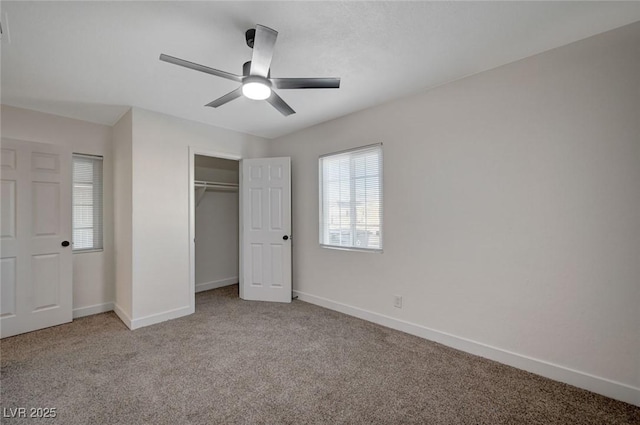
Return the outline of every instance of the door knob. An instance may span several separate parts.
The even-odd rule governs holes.
[[[64,241],[60,244],[64,247],[66,247],[70,245],[70,242],[68,241]]]
[[[285,240],[285,241],[289,239],[289,236],[285,235],[284,237],[283,235],[283,240]]]

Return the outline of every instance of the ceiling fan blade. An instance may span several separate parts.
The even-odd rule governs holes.
[[[255,37],[254,41],[252,58],[251,62],[250,75],[255,76],[267,77],[268,75],[278,32],[270,28],[260,25],[256,25]]]
[[[191,62],[164,54],[161,54],[159,59],[166,62],[181,66],[195,70],[209,74],[224,78],[238,82],[242,82],[243,77],[241,76],[226,72],[215,69]]]
[[[279,89],[321,89],[340,88],[340,78],[271,78],[270,80],[275,87]]]
[[[270,97],[266,99],[267,101],[285,116],[288,116],[295,113],[295,111],[281,98],[272,90]]]
[[[211,102],[204,106],[207,106],[216,108],[229,102],[241,96],[242,94],[242,87],[240,87],[235,90]]]

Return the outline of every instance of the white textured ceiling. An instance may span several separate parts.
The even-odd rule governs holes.
[[[8,21],[9,36],[2,39],[1,103],[112,125],[130,105],[251,134],[272,138],[541,52],[640,20],[640,2],[193,2],[17,2],[3,1],[0,6]],[[278,92],[298,113],[285,118],[267,103],[240,98],[217,109],[202,106],[237,87],[237,83],[159,61],[158,56],[163,53],[240,75],[242,65],[252,55],[244,40],[244,31],[258,23],[279,31],[271,72],[273,77],[342,77],[340,90],[282,90]]]

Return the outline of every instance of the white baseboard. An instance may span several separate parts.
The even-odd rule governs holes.
[[[126,326],[130,329],[132,329],[132,321],[130,317],[116,304],[114,302],[114,306],[113,310],[114,312]]]
[[[294,290],[294,295],[297,295],[300,300],[362,319],[442,344],[457,349],[549,378],[635,405],[640,407],[640,389],[632,386],[568,368],[541,360],[505,350],[405,321],[369,311],[303,292]]]
[[[196,311],[193,306],[185,306],[180,308],[175,309],[131,320],[131,326],[128,327],[132,330],[144,327],[163,322],[169,320],[192,314]]]
[[[238,276],[234,277],[231,277],[214,281],[201,283],[196,283],[195,288],[196,293],[204,291],[218,288],[235,284],[239,282]]]
[[[106,312],[114,310],[114,303],[112,302],[105,303],[99,304],[83,307],[75,308],[73,310],[73,317],[74,319],[87,316]]]

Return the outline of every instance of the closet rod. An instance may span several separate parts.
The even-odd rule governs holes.
[[[218,189],[233,190],[237,190],[239,186],[237,183],[214,182],[208,181],[195,181],[194,184],[195,187],[203,188],[208,189],[206,188]]]

